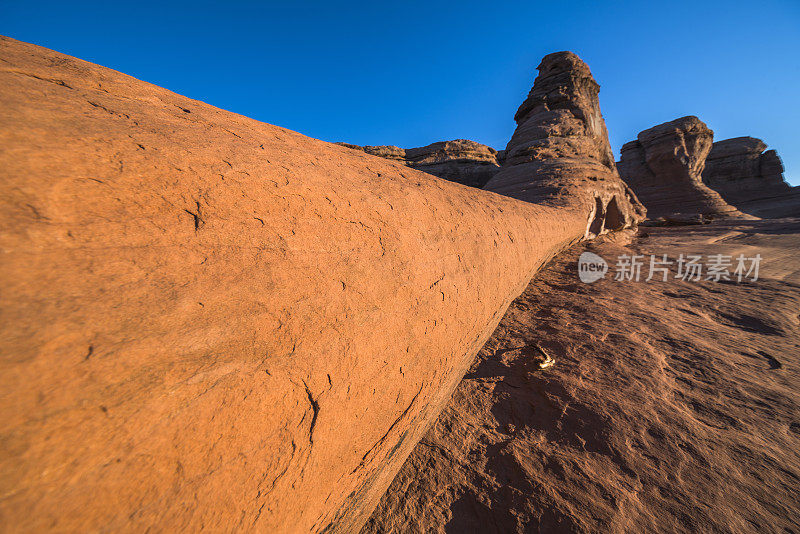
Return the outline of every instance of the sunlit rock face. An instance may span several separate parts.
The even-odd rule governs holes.
[[[0,281],[0,355],[0,514],[4,528],[22,532],[169,531],[358,532],[418,440],[442,410],[462,376],[509,306],[544,262],[586,233],[586,214],[553,205],[536,205],[453,183],[406,166],[225,111],[94,64],[0,36]],[[412,156],[419,165],[439,165],[438,153],[463,149],[444,146]],[[491,152],[472,147],[468,157],[491,165]]]
[[[485,189],[533,203],[558,206],[584,213],[587,220],[586,237],[634,225],[644,217],[644,210],[634,194],[621,180],[616,169],[598,99],[599,86],[593,78],[589,68],[579,57],[570,52],[558,52],[544,57],[538,68],[539,73],[527,98],[518,109],[514,119],[518,126],[504,152],[502,169],[486,184]]]
[[[636,140],[622,145],[621,160],[616,164],[621,176],[633,189],[648,211],[648,216],[652,219],[663,217],[674,219],[698,216],[707,218],[720,217],[743,216],[738,210],[723,200],[719,194],[705,185],[701,178],[706,159],[713,142],[713,131],[695,116],[686,116],[642,131]]]

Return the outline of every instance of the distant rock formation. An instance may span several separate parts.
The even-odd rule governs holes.
[[[669,220],[742,216],[738,210],[724,201],[720,195],[705,185],[701,178],[706,158],[711,149],[714,132],[695,116],[687,116],[641,131],[637,140],[624,144],[621,150],[621,159],[617,164],[620,175],[631,186],[647,209],[649,219],[665,218]]]
[[[617,173],[598,99],[599,86],[592,77],[589,67],[576,55],[570,52],[559,52],[545,56],[538,68],[539,73],[527,98],[518,109],[515,118],[518,126],[507,146],[501,170],[486,185],[484,189],[530,202],[580,210],[588,216],[586,236],[590,237],[634,225],[644,217],[644,210],[631,190],[622,181]]]
[[[737,207],[740,211],[761,217],[777,217],[800,216],[800,189],[791,187],[783,178],[783,163],[775,150],[766,150],[767,146],[762,140],[751,137],[738,137],[714,143],[706,161],[702,177],[705,184],[716,191],[729,203]]]
[[[405,149],[390,145],[370,146],[360,146],[344,142],[334,143],[355,150],[360,150],[370,154],[394,161],[398,161],[404,163],[406,162],[405,155]]]
[[[376,146],[360,146],[347,143],[336,143],[345,146],[388,159],[402,162],[408,166],[447,180],[477,188],[481,188],[499,171],[498,152],[490,147],[467,139],[458,139],[450,141],[437,142],[423,147],[405,149],[390,145]]]

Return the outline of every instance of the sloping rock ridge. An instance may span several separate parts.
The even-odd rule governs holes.
[[[767,150],[767,145],[762,140],[751,137],[738,137],[714,143],[706,160],[702,178],[705,184],[719,193],[724,200],[744,212],[761,217],[777,217],[800,216],[800,188],[792,188],[784,179],[782,161],[775,150]]]
[[[12,39],[0,37],[0,252],[0,355],[0,516],[17,531],[173,531],[354,532],[360,528],[416,443],[437,415],[510,303],[544,262],[568,245],[585,237],[587,210],[583,204],[535,205],[452,183],[408,167],[227,112],[102,67]],[[627,218],[612,227],[630,224],[629,204],[618,205]],[[618,203],[626,199],[617,183]]]
[[[617,164],[621,177],[631,186],[647,209],[649,218],[654,219],[662,217],[675,220],[696,217],[704,218],[735,217],[744,215],[734,207],[725,202],[719,194],[704,184],[701,178],[706,159],[713,142],[713,131],[695,116],[686,116],[648,129],[639,133],[637,140],[626,143],[621,150],[621,159]]]
[[[339,144],[374,155],[401,162],[411,167],[454,182],[478,188],[482,188],[499,170],[498,153],[495,149],[470,140],[457,139],[450,141],[437,142],[423,147],[405,149],[390,145],[376,146],[361,146],[344,143]]]
[[[593,236],[634,225],[644,218],[645,211],[631,190],[622,181],[617,173],[598,99],[599,88],[586,64],[572,52],[558,52],[544,57],[538,68],[539,73],[529,94],[516,113],[515,120],[518,126],[506,148],[502,169],[486,184],[485,189],[533,203],[577,209],[585,213],[587,218],[586,237]]]

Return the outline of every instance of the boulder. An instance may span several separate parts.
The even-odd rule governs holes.
[[[598,99],[599,87],[586,64],[572,52],[558,52],[544,57],[538,68],[539,73],[527,98],[518,109],[514,119],[518,126],[504,152],[502,169],[484,186],[486,190],[538,204],[574,209],[584,213],[586,220],[586,237],[633,226],[644,217],[644,210],[631,190],[622,181],[617,173]]]
[[[720,195],[705,185],[701,178],[706,158],[711,149],[714,132],[695,116],[686,116],[642,131],[636,140],[625,144],[621,150],[621,160],[616,164],[621,176],[631,186],[647,209],[650,219],[663,218],[670,220],[701,218],[738,217],[743,215],[734,207],[725,202]]]
[[[707,158],[702,175],[703,182],[716,191],[729,203],[735,206],[741,211],[761,217],[775,217],[800,216],[800,189],[791,187],[784,179],[782,161],[775,150],[767,150],[767,145],[760,139],[749,137],[739,137],[714,143]]]
[[[172,531],[355,532],[360,528],[416,443],[438,414],[509,304],[546,260],[585,235],[587,210],[582,206],[535,205],[452,183],[392,161],[317,140],[196,101],[114,71],[14,39],[0,38],[0,260],[0,366],[0,512],[5,528],[16,531]]]

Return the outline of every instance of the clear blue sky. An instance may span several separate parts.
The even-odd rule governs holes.
[[[600,100],[615,151],[644,128],[685,115],[696,114],[715,131],[717,139],[746,135],[762,138],[782,156],[790,183],[800,185],[800,0],[771,0],[755,2],[683,1],[454,2],[258,2],[56,2],[0,0],[0,33],[107,66],[210,104],[325,140],[410,147],[451,138],[468,138],[503,149],[514,128],[513,114],[531,87],[540,57],[550,52],[569,49],[587,61],[601,86]]]

